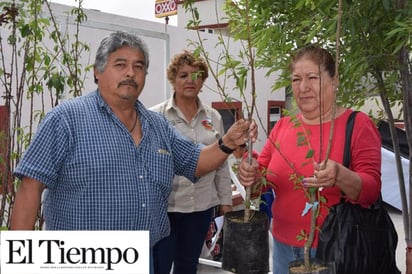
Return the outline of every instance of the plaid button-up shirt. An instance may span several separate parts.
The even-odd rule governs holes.
[[[151,246],[170,233],[167,215],[167,204],[174,175],[183,175],[196,182],[195,172],[200,151],[202,145],[193,144],[177,132],[162,115],[148,110],[139,102],[135,104],[141,120],[143,136],[140,144],[136,146],[128,130],[113,113],[97,91],[90,94],[63,102],[48,113],[41,123],[32,142],[16,169],[14,174],[20,178],[27,176],[44,183],[47,187],[44,199],[44,213],[47,230],[150,230]]]

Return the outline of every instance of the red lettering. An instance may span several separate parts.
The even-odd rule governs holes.
[[[171,12],[177,10],[177,6],[175,0],[168,0],[168,1],[157,3],[155,3],[155,14],[157,15]]]

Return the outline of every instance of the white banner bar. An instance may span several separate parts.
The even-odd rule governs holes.
[[[1,231],[0,236],[1,273],[6,274],[99,274],[105,273],[116,274],[148,274],[150,255],[149,232],[145,231]]]

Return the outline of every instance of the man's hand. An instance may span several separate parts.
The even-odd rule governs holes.
[[[226,134],[222,137],[223,143],[228,147],[233,150],[240,146],[244,145],[246,143],[250,140],[254,143],[256,141],[258,133],[257,126],[255,122],[242,119],[237,120],[228,130]]]

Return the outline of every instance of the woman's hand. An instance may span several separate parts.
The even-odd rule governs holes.
[[[323,162],[319,164],[315,164],[314,176],[310,177],[304,178],[303,183],[304,187],[316,187],[320,189],[320,190],[325,187],[339,187],[342,192],[350,199],[356,202],[359,198],[362,186],[362,180],[359,174],[332,160],[328,160],[326,164]]]
[[[252,158],[251,159],[251,164],[247,158],[244,158],[240,163],[238,169],[238,176],[239,180],[243,186],[247,187],[253,185],[260,178],[259,169],[259,165],[256,159]]]
[[[232,206],[230,205],[220,205],[219,211],[220,215],[224,215],[224,214],[232,211]]]
[[[304,187],[315,187],[319,188],[328,187],[332,187],[336,184],[340,167],[340,164],[332,160],[328,160],[327,162],[321,162],[320,164],[314,163],[314,172],[313,177],[304,178],[303,183]]]

